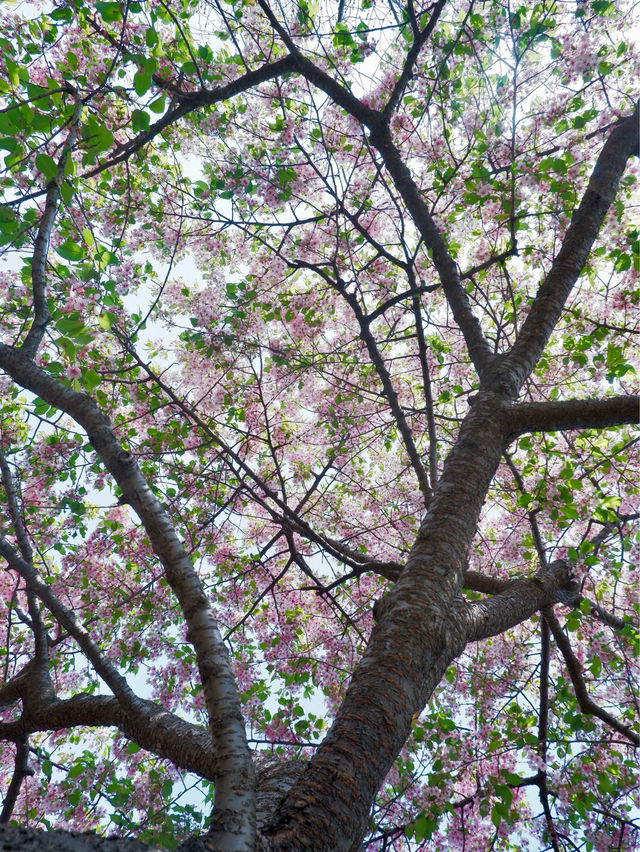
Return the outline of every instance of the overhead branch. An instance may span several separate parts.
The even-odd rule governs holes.
[[[578,587],[573,580],[569,563],[565,560],[556,560],[536,573],[533,577],[511,581],[502,592],[484,600],[470,602],[467,607],[465,616],[467,623],[467,641],[478,641],[501,633],[519,624],[537,612],[559,602],[571,604],[579,598]]]
[[[28,763],[29,755],[29,747],[27,733],[21,733],[16,736],[15,741],[16,752],[14,764],[14,772],[6,792],[2,809],[0,813],[0,823],[7,823],[11,818],[24,778],[34,774]]]
[[[605,624],[613,630],[618,631],[622,631],[627,625],[626,621],[605,609],[599,604],[597,602],[585,597],[581,597],[581,603],[583,599],[590,608],[590,613],[600,621]]]
[[[213,89],[188,92],[175,87],[159,75],[154,75],[153,80],[159,88],[173,93],[175,104],[159,119],[120,148],[117,153],[94,168],[82,174],[82,178],[92,177],[126,160],[143,148],[159,134],[185,116],[203,107],[224,101],[282,74],[295,70],[295,64],[292,58],[288,56],[272,63],[268,63],[253,71],[248,72],[235,80]]]
[[[228,653],[203,586],[167,512],[152,491],[133,456],[122,447],[113,433],[109,420],[90,397],[65,386],[39,368],[18,350],[0,343],[0,365],[16,382],[72,417],[86,432],[92,445],[123,492],[124,497],[140,518],[153,547],[164,568],[165,576],[180,603],[188,628],[188,637],[196,652],[219,771],[216,777],[216,801],[213,820],[220,809],[238,815],[239,836],[246,836],[248,844],[255,833],[254,769],[251,762],[236,683],[230,668]],[[33,578],[34,588],[39,578]],[[43,592],[36,590],[42,600]]]
[[[573,217],[549,272],[539,289],[516,342],[504,358],[503,366],[509,370],[520,387],[532,371],[549,340],[567,300],[586,263],[608,210],[616,195],[620,180],[630,157],[639,153],[639,102],[634,112],[615,125],[602,149],[581,202]]]
[[[49,648],[47,632],[43,622],[38,602],[36,591],[21,571],[27,590],[27,598],[30,620],[30,627],[33,634],[34,650],[31,679],[40,697],[53,696],[53,686],[49,666]],[[33,568],[32,558],[33,554],[20,505],[18,494],[10,468],[4,453],[0,450],[0,474],[7,502],[8,511],[21,555],[26,566]]]
[[[79,646],[98,674],[104,681],[124,707],[135,711],[137,704],[137,697],[130,688],[126,680],[102,653],[85,628],[81,625],[72,611],[63,605],[54,593],[51,587],[40,578],[32,563],[22,558],[4,537],[0,535],[0,556],[4,558],[9,568],[17,572],[24,580],[28,590],[36,594],[57,621]]]
[[[418,22],[413,14],[411,17],[414,31],[414,41],[407,53],[402,69],[389,98],[383,110],[383,114],[387,121],[399,104],[405,89],[411,77],[420,52],[426,43],[434,29],[446,4],[446,0],[438,0],[431,8],[431,13],[427,22],[421,32],[418,28]],[[409,7],[413,13],[412,3]]]
[[[431,496],[431,489],[428,476],[414,441],[413,434],[400,404],[398,396],[389,373],[370,328],[370,320],[363,312],[355,295],[347,291],[345,286],[336,274],[336,280],[329,279],[329,283],[333,285],[348,303],[352,309],[360,327],[360,337],[365,344],[371,360],[377,372],[383,388],[384,393],[405,446],[406,451],[415,474],[422,494],[425,506],[428,506]]]
[[[503,579],[489,576],[470,570],[465,573],[463,583],[463,589],[490,595],[499,595],[509,589],[515,588],[522,581],[518,579]],[[611,613],[592,600],[581,595],[576,597],[574,606],[579,607],[584,600],[588,604],[592,616],[615,631],[622,631],[626,625],[625,620]],[[385,576],[393,573],[391,568]],[[391,576],[390,579],[397,579],[397,576]]]
[[[439,288],[439,285],[423,285],[419,286],[413,286],[408,290],[402,292],[388,299],[377,308],[370,313],[366,315],[366,320],[370,323],[378,317],[384,314],[389,308],[410,298],[414,299],[419,298],[421,294],[433,292]]]
[[[357,576],[367,570],[391,580],[397,579],[401,569],[400,563],[376,560],[336,539],[316,531],[299,513],[305,503],[299,504],[294,510],[272,489],[263,477],[257,474],[245,460],[229,446],[219,433],[215,430],[191,407],[152,369],[140,357],[133,346],[124,341],[128,351],[140,366],[153,380],[179,410],[206,435],[210,437],[218,448],[221,456],[234,463],[258,488],[251,490],[245,486],[253,498],[269,512],[275,522],[293,531],[319,546],[334,558],[355,569],[352,576]],[[261,492],[280,509],[281,514],[275,511],[262,496]]]
[[[547,558],[540,530],[537,519],[537,510],[530,508],[527,511],[531,533],[539,559],[540,565],[543,566],[547,564]],[[508,452],[504,450],[504,457],[511,472],[519,492],[523,497],[528,496],[523,479],[519,471]]]
[[[34,650],[35,678],[38,682],[38,687],[42,695],[52,694],[53,688],[49,667],[49,649],[47,632],[43,622],[34,589],[27,584],[27,598],[32,630],[34,639]],[[33,554],[20,506],[17,491],[12,474],[4,453],[0,449],[0,474],[6,497],[8,508],[20,553],[26,564],[31,565]]]
[[[540,681],[539,695],[538,754],[543,766],[537,772],[537,783],[540,801],[542,806],[549,834],[554,852],[560,852],[560,847],[549,801],[546,766],[547,759],[548,739],[549,693],[550,641],[550,631],[546,620],[542,617],[541,624]]]
[[[489,576],[485,574],[471,570],[467,570],[464,575],[463,584],[463,588],[472,591],[493,595],[500,594],[518,582],[518,579],[503,579]]]
[[[8,513],[10,517],[20,552],[23,558],[27,561],[32,560],[32,550],[27,533],[20,508],[18,495],[5,454],[0,449],[0,476],[4,490],[7,503]]]
[[[412,300],[412,307],[415,323],[418,347],[418,352],[422,376],[429,447],[429,472],[431,488],[435,487],[438,477],[438,443],[434,409],[434,402],[432,390],[432,381],[429,368],[427,347],[422,318],[422,304],[418,293],[414,293]]]
[[[640,746],[640,736],[627,725],[622,724],[617,718],[597,704],[589,694],[583,676],[582,666],[574,653],[569,640],[563,631],[558,619],[551,610],[547,610],[544,614],[558,647],[564,658],[572,683],[576,697],[582,713],[595,716],[607,725],[631,741],[635,746]]]
[[[29,702],[28,688],[23,680],[20,691],[27,701],[22,715],[14,721],[0,723],[0,739],[13,740],[22,732],[29,734],[41,731],[53,731],[83,726],[92,727],[113,727],[141,747],[162,758],[167,758],[177,765],[213,782],[216,778],[216,761],[209,732],[203,727],[187,722],[157,703],[139,697],[135,711],[125,708],[115,697],[80,694],[65,700],[56,700],[35,704]]]
[[[638,423],[639,416],[640,396],[631,395],[596,399],[579,399],[564,401],[539,402],[515,404],[509,410],[511,439],[515,439],[524,433],[579,429],[601,429]]]
[[[259,4],[271,25],[290,53],[289,60],[293,62],[297,71],[310,82],[326,93],[333,101],[366,126],[370,126],[380,121],[380,113],[362,103],[351,91],[318,67],[301,52],[285,28],[279,21],[265,0],[258,0]]]
[[[171,92],[173,96],[172,105],[167,112],[145,130],[123,144],[118,145],[115,153],[94,167],[82,173],[79,177],[85,179],[95,176],[129,159],[170,126],[174,125],[182,118],[203,107],[221,102],[249,90],[259,84],[296,70],[296,64],[290,55],[272,63],[268,63],[222,86],[206,90],[184,91],[158,74],[153,74],[153,80],[160,90]],[[8,202],[8,206],[15,206],[25,201],[40,197],[49,191],[42,189]]]
[[[442,288],[454,318],[464,337],[470,357],[479,376],[485,375],[494,359],[494,354],[483,333],[480,322],[473,312],[466,292],[461,282],[459,268],[449,252],[444,239],[437,227],[427,205],[400,152],[394,143],[388,125],[378,122],[371,127],[371,141],[378,150],[398,192],[403,200],[427,248],[431,250],[433,261],[439,276]]]
[[[31,326],[21,347],[22,351],[30,357],[34,357],[39,347],[49,320],[49,313],[46,288],[46,264],[50,240],[57,213],[61,186],[63,182],[68,161],[77,137],[83,105],[82,101],[77,91],[70,86],[65,91],[72,94],[76,100],[68,135],[59,158],[57,172],[47,185],[45,202],[34,244],[31,266],[31,275],[33,299],[33,318]]]
[[[509,257],[517,256],[518,252],[517,247],[511,246],[510,248],[496,255],[490,257],[482,263],[473,266],[462,272],[460,276],[461,280],[465,280],[473,278],[478,273],[496,264],[503,264]]]
[[[22,668],[18,673],[0,685],[0,713],[20,699],[30,683],[32,673],[36,665],[35,661],[32,657]]]
[[[493,359],[493,353],[483,334],[479,321],[472,312],[467,295],[461,284],[458,266],[452,258],[421,194],[392,138],[388,122],[390,117],[365,105],[347,89],[303,55],[285,29],[280,23],[265,0],[259,0],[260,5],[272,26],[289,50],[301,75],[327,94],[332,100],[369,129],[371,141],[379,151],[396,188],[410,213],[427,247],[432,250],[434,264],[439,274],[445,295],[464,337],[473,363],[479,375],[485,374]],[[435,26],[439,11],[437,2],[433,20]]]

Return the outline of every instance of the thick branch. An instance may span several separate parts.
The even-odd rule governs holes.
[[[469,570],[464,574],[463,589],[491,595],[498,595],[517,586],[521,581],[517,579],[504,579],[488,576],[481,573]],[[626,624],[625,620],[614,615],[595,602],[583,596],[577,596],[574,606],[579,607],[583,600],[589,605],[591,614],[600,621],[612,629],[618,631],[624,630]],[[397,579],[392,568],[384,575],[390,579]]]
[[[215,781],[216,763],[210,735],[206,729],[183,720],[160,705],[138,697],[136,711],[125,709],[118,700],[110,696],[77,695],[67,700],[55,700],[32,709],[26,707],[22,716],[14,722],[0,723],[0,739],[13,739],[23,732],[53,731],[81,726],[96,727],[115,727],[131,740],[143,748],[207,779]],[[21,692],[28,688],[24,685]]]
[[[107,837],[91,832],[83,833],[76,831],[50,829],[46,830],[11,824],[0,824],[0,851],[5,852],[117,852],[154,852],[153,849],[140,841],[130,838],[119,838]]]
[[[396,584],[374,607],[375,623],[363,658],[355,669],[347,693],[330,730],[311,761],[301,781],[287,797],[275,822],[265,833],[276,836],[298,831],[312,849],[312,838],[323,837],[322,849],[347,849],[359,840],[375,795],[409,733],[414,713],[421,710],[453,659],[464,649],[469,629],[463,615],[467,605],[459,598],[469,545],[473,537],[486,492],[502,455],[505,437],[501,428],[503,399],[487,391],[470,410],[461,427],[457,443],[446,460],[417,539]],[[332,791],[319,797],[321,789]]]
[[[530,374],[549,340],[568,297],[584,266],[609,208],[615,196],[628,159],[639,151],[638,105],[633,114],[621,121],[614,127],[601,152],[582,200],[567,230],[560,250],[554,260],[550,271],[539,289],[516,342],[504,360],[504,366],[510,371],[520,387]]]
[[[497,595],[512,587],[519,580],[515,579],[506,580],[494,577],[470,570],[467,570],[464,575],[463,584],[463,588],[468,590],[486,594]]]
[[[477,641],[499,634],[524,621],[540,610],[559,602],[572,603],[579,598],[577,588],[572,581],[569,564],[564,560],[556,560],[533,577],[510,582],[504,590],[490,598],[480,601],[470,602],[466,610],[467,628],[467,641]]]
[[[578,399],[559,402],[540,402],[516,404],[511,407],[509,414],[511,421],[510,436],[514,439],[524,433],[531,432],[583,429],[600,429],[638,423],[640,396],[629,395],[598,399]]]
[[[108,419],[88,396],[71,390],[43,372],[16,349],[0,344],[0,365],[16,382],[71,416],[85,429],[94,448],[122,490],[126,500],[137,513],[165,570],[165,575],[178,599],[188,626],[188,637],[195,647],[218,766],[216,778],[216,807],[213,818],[222,811],[237,815],[239,828],[235,831],[219,831],[217,841],[221,850],[235,850],[253,842],[255,823],[254,773],[248,749],[238,693],[229,664],[228,654],[203,587],[167,513],[154,495],[131,454],[123,449],[113,434]]]

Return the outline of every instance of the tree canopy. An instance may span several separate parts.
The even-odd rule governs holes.
[[[67,0],[0,7],[0,147],[2,154],[0,313],[0,664],[0,820],[37,828],[113,832],[157,847],[220,850],[630,850],[639,848],[634,751],[638,744],[638,500],[636,375],[631,354],[639,332],[638,5],[628,0],[513,2],[509,0],[280,0]]]

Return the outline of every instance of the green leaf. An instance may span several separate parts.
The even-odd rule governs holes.
[[[625,271],[631,267],[631,255],[623,253],[618,256],[615,267],[616,272],[621,272]]]
[[[108,331],[111,329],[116,319],[116,315],[110,312],[106,311],[101,314],[98,320],[99,323],[102,328]]]
[[[147,112],[138,109],[133,111],[132,116],[132,128],[135,133],[147,131],[150,124],[150,118]]]
[[[5,244],[13,242],[20,230],[21,224],[19,217],[12,209],[0,204],[0,244]]]
[[[79,787],[74,789],[67,793],[67,798],[70,804],[75,807],[79,804],[82,795],[82,791]]]
[[[56,409],[50,407],[49,403],[37,396],[34,401],[34,405],[33,410],[35,415],[39,417],[45,416],[50,410],[55,411]]]
[[[417,842],[430,839],[437,828],[437,819],[428,816],[423,811],[411,824],[406,827],[405,832],[408,837],[413,837]]]
[[[8,79],[12,87],[17,87],[19,83],[18,65],[9,57],[5,55],[5,62],[7,70]]]
[[[122,16],[121,5],[117,2],[103,2],[103,0],[99,0],[95,4],[96,9],[106,23],[113,22],[121,20]]]
[[[573,632],[579,628],[580,624],[580,616],[577,611],[573,610],[568,615],[566,621],[566,627],[568,631]]]
[[[101,379],[98,373],[94,369],[89,368],[84,371],[83,378],[83,382],[85,389],[90,392],[101,383]]]
[[[145,42],[149,48],[153,48],[158,42],[158,34],[154,28],[149,28],[145,34]]]
[[[49,16],[52,20],[57,21],[63,21],[70,22],[72,19],[72,12],[70,7],[64,6],[66,7],[55,8]]]
[[[510,812],[509,811],[509,805],[504,801],[499,801],[494,804],[491,811],[491,818],[494,825],[497,828],[502,821],[509,821]],[[498,785],[502,788],[507,790],[510,788],[504,788],[504,785]],[[511,793],[510,789],[508,793]]]
[[[511,805],[513,800],[513,793],[511,789],[507,785],[499,784],[495,786],[496,794],[501,798],[508,813],[508,809]]]
[[[162,95],[156,99],[149,104],[149,109],[153,112],[157,114],[164,112],[166,99],[164,95]]]
[[[54,179],[58,173],[58,166],[53,158],[43,153],[39,153],[35,158],[36,166],[41,173],[44,174],[48,181]]]
[[[60,246],[56,247],[56,252],[63,258],[70,261],[77,261],[83,258],[84,252],[82,247],[71,239],[66,239]]]
[[[592,0],[591,5],[592,10],[597,14],[601,15],[605,15],[610,9],[613,10],[615,5],[609,0]]]
[[[105,266],[117,264],[119,263],[119,259],[117,255],[113,252],[109,250],[104,249],[99,252],[100,262]]]
[[[142,96],[147,92],[151,85],[152,80],[151,73],[146,70],[138,70],[134,76],[133,83],[137,95]]]
[[[63,200],[66,205],[71,201],[75,191],[73,183],[67,180],[64,180],[60,187],[60,193]]]
[[[82,346],[89,342],[93,339],[93,335],[79,318],[77,314],[69,316],[64,316],[57,320],[55,324],[56,329],[66,338],[74,342],[75,345]]]
[[[356,44],[347,26],[342,22],[338,22],[335,27],[333,42],[335,46],[352,47],[356,45]]]

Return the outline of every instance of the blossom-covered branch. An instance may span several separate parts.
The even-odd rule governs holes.
[[[563,239],[561,248],[554,260],[551,269],[539,289],[516,342],[506,357],[505,367],[512,371],[519,387],[534,367],[549,339],[569,295],[583,269],[609,208],[615,197],[620,180],[630,158],[639,154],[639,104],[634,112],[622,119],[610,132],[596,163],[586,190]]]
[[[85,429],[94,448],[121,488],[126,499],[139,515],[185,614],[189,629],[189,636],[196,650],[208,707],[210,728],[217,761],[216,781],[220,807],[242,812],[243,834],[255,831],[252,783],[253,767],[250,760],[235,683],[229,670],[228,655],[202,586],[167,514],[153,494],[130,453],[124,450],[113,435],[108,419],[89,397],[65,387],[46,374],[16,349],[0,344],[0,366],[33,392],[70,415]],[[0,553],[23,575],[49,607],[54,606],[48,588],[6,542],[0,540]],[[76,627],[73,617],[61,611],[57,614],[69,632],[73,630],[89,652],[92,643],[86,632]],[[135,701],[123,679],[113,671],[107,678],[124,702]],[[229,776],[227,764],[235,766],[234,777]],[[244,770],[239,777],[236,773],[240,765]],[[97,657],[92,660],[97,667],[100,663]]]

